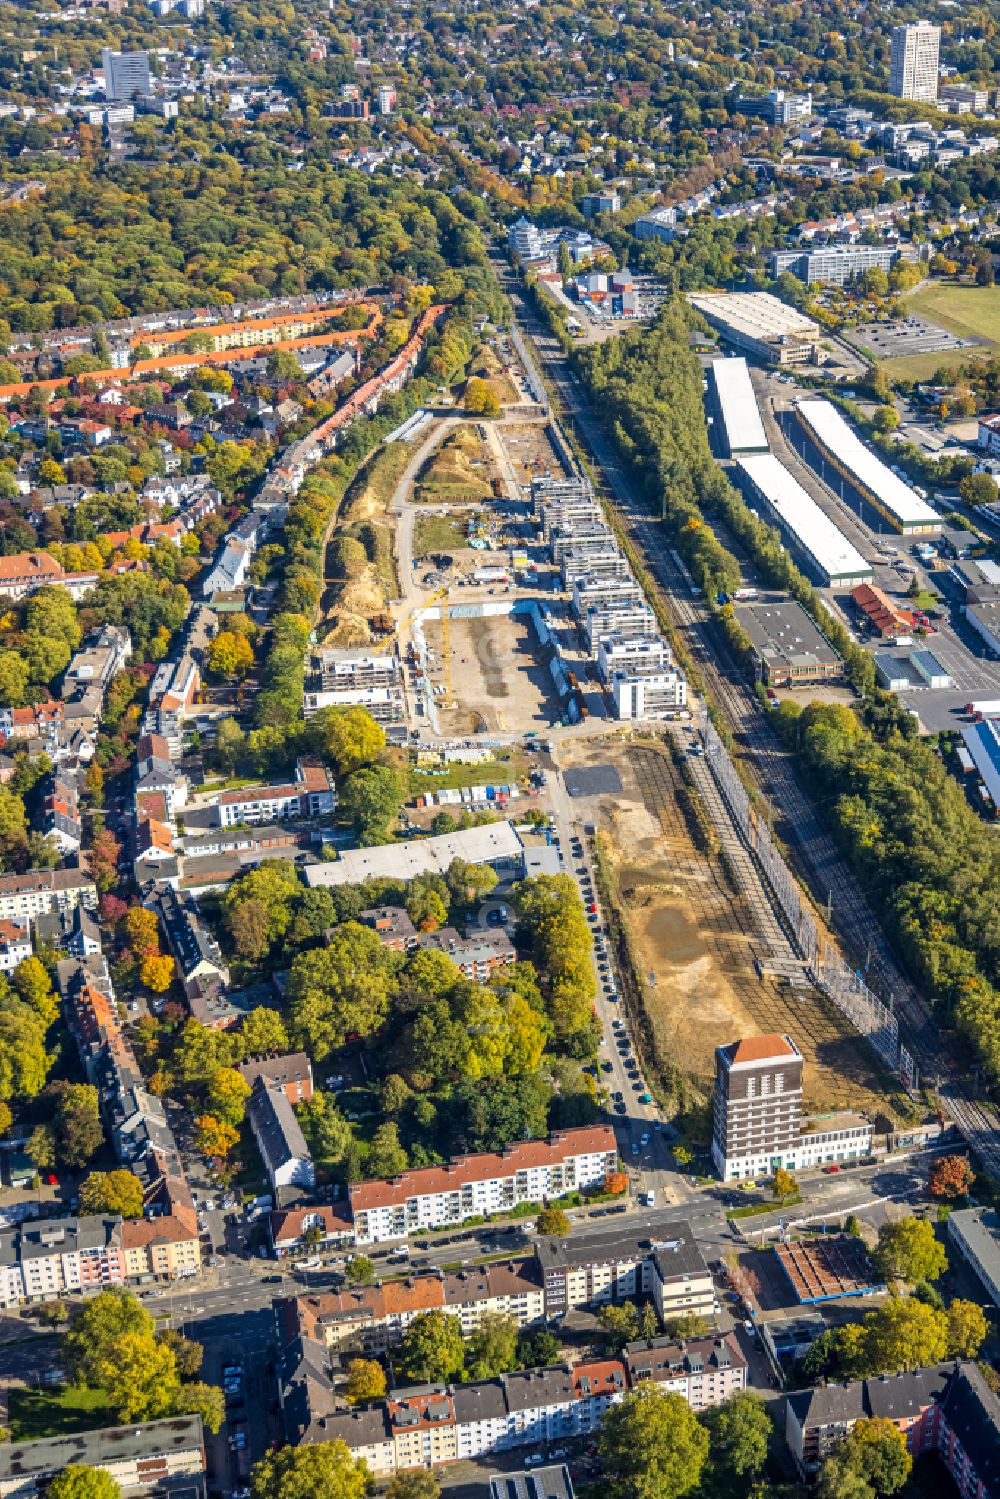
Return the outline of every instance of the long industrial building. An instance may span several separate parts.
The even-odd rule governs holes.
[[[1000,724],[992,719],[962,727],[962,737],[994,806],[1000,808]]]
[[[768,519],[776,524],[789,548],[803,558],[825,586],[850,585],[872,580],[872,566],[848,540],[791,473],[770,452],[744,455],[738,466],[740,474],[753,498],[761,505]]]
[[[795,408],[797,419],[819,452],[868,504],[897,531],[907,535],[939,532],[942,528],[941,517],[865,445],[837,409],[828,400],[804,400]]]
[[[769,445],[746,361],[743,357],[713,359],[712,372],[716,407],[721,424],[726,456],[734,458],[747,454],[768,453]]]
[[[688,300],[729,343],[762,362],[781,366],[822,362],[820,327],[815,321],[766,292],[737,293],[688,293]]]

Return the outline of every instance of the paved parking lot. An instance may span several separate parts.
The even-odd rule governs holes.
[[[972,346],[984,340],[965,339],[921,317],[913,315],[895,322],[868,324],[846,335],[851,343],[866,349],[878,358],[895,358],[909,355],[945,352]]]

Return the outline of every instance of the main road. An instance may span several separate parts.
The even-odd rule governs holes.
[[[925,1001],[902,968],[855,875],[820,822],[814,804],[797,779],[792,758],[771,727],[767,713],[720,641],[705,605],[692,598],[690,586],[672,558],[657,517],[631,483],[606,432],[569,365],[564,351],[525,299],[513,274],[503,262],[493,262],[523,332],[529,333],[546,372],[572,422],[599,469],[629,535],[642,552],[714,700],[727,719],[744,754],[741,761],[764,800],[775,804],[775,823],[820,904],[828,906],[831,921],[868,983],[896,1009],[903,1039],[926,1080],[937,1083],[941,1102],[990,1171],[1000,1179],[1000,1117],[973,1097],[963,1067],[943,1049],[941,1036]]]

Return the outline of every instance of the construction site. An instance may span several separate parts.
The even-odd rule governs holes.
[[[667,740],[603,738],[566,743],[560,756],[564,768],[611,763],[620,775],[621,793],[587,809],[599,829],[599,842],[611,900],[622,923],[630,965],[637,978],[636,999],[644,1013],[649,1040],[660,1075],[691,1104],[712,1094],[714,1048],[742,1035],[791,1031],[804,1058],[804,1108],[817,1113],[896,1106],[899,1095],[892,1078],[879,1069],[871,1051],[830,1001],[813,989],[797,994],[782,975],[767,971],[765,933],[772,914],[762,889],[752,899],[735,886],[707,810],[681,772],[691,737],[680,727]]]
[[[832,1236],[775,1245],[774,1252],[799,1304],[807,1305],[850,1297],[883,1294],[887,1288],[876,1276],[865,1246],[861,1240],[845,1236]]]

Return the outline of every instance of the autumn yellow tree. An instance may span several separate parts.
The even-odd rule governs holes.
[[[195,1118],[195,1142],[197,1150],[206,1157],[224,1159],[238,1143],[238,1130],[209,1113]]]
[[[174,961],[170,956],[153,953],[147,953],[142,962],[140,970],[140,977],[143,984],[155,993],[163,993],[169,988],[174,976]]]
[[[125,923],[129,940],[136,951],[140,953],[156,953],[159,949],[159,924],[155,913],[141,906],[134,906],[128,912]]]

